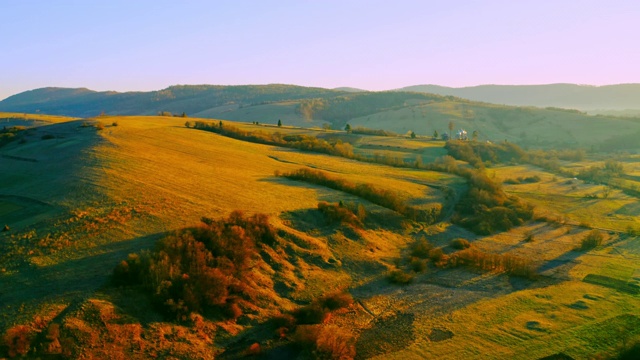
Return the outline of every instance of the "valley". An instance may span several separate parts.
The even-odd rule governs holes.
[[[636,149],[605,155],[591,149],[618,135],[640,131],[640,123],[631,119],[612,119],[551,110],[520,108],[494,110],[520,114],[501,124],[489,115],[493,105],[437,100],[350,119],[348,125],[393,131],[401,135],[380,136],[344,131],[345,121],[332,129],[298,115],[294,105],[272,104],[256,105],[255,119],[247,110],[237,117],[245,122],[194,117],[105,115],[83,118],[2,112],[8,127],[22,126],[0,150],[0,225],[9,229],[0,233],[0,333],[5,334],[0,356],[29,355],[80,358],[241,358],[324,357],[333,358],[541,358],[561,354],[575,359],[616,356],[618,348],[640,337],[640,225],[638,202],[640,163]],[[132,268],[135,259],[154,259],[192,231],[195,235],[220,228],[235,228],[237,240],[253,236],[251,215],[266,214],[269,240],[252,239],[242,266],[235,262],[240,255],[215,255],[207,271],[222,271],[229,284],[227,300],[192,312],[167,307],[168,298],[157,301],[161,290],[134,279],[117,284],[117,269]],[[447,142],[431,137],[432,130],[445,131],[452,120],[460,127],[481,132],[480,139],[467,141],[479,157],[519,138],[525,155],[491,161],[455,156]],[[582,159],[575,162],[535,152],[566,144],[587,148]],[[624,169],[606,178],[606,183],[587,180],[587,169],[603,167],[612,158]],[[281,115],[284,127],[264,119],[270,106],[290,106],[291,119]],[[320,321],[303,320],[302,311],[324,301],[326,309]],[[229,135],[234,132],[284,143],[249,142]],[[180,276],[187,285],[198,272],[167,276],[176,287]],[[328,154],[300,146],[306,141],[327,147]],[[486,207],[471,214],[465,204],[476,201]],[[507,208],[517,212],[504,224],[498,221]],[[595,247],[583,244],[590,234],[599,234]],[[347,299],[333,310],[327,299]],[[479,186],[490,195],[467,195]],[[293,179],[291,175],[302,170],[311,176]],[[426,213],[436,214],[433,221],[418,220]],[[554,166],[540,166],[548,156]],[[550,131],[551,126],[565,126],[563,131]],[[481,218],[489,210],[494,219]],[[416,138],[404,134],[415,129]],[[540,115],[540,122],[526,120]]]

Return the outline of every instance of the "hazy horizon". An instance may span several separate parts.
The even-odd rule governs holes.
[[[98,91],[151,91],[178,84],[197,84],[236,85],[277,83],[328,88],[351,87],[375,91],[425,84],[455,87],[486,85],[533,85],[567,83],[597,86],[640,82],[640,52],[633,46],[640,27],[636,20],[640,14],[640,3],[623,0],[605,4],[597,1],[531,2],[485,1],[401,1],[390,4],[383,1],[310,2],[282,1],[271,3],[253,1],[212,3],[201,1],[184,3],[139,1],[134,3],[119,1],[86,3],[77,1],[47,2],[32,1],[7,3],[3,6],[8,18],[0,26],[9,55],[0,58],[0,99],[25,91],[43,87],[84,87]]]
[[[31,91],[44,88],[52,88],[85,89],[98,92],[108,92],[112,91],[120,93],[135,92],[160,91],[175,86],[255,86],[284,85],[321,88],[329,89],[352,88],[367,91],[390,91],[417,86],[435,86],[447,88],[458,89],[486,86],[540,86],[563,85],[572,85],[597,88],[602,87],[622,85],[640,85],[640,82],[636,83],[618,83],[595,85],[589,84],[567,83],[543,83],[521,84],[506,84],[488,83],[460,86],[452,86],[437,84],[426,83],[402,85],[396,88],[382,89],[366,89],[347,85],[331,87],[327,87],[312,85],[304,85],[289,83],[253,83],[231,84],[207,84],[203,83],[181,84],[182,83],[168,85],[162,88],[157,88],[141,90],[136,90],[124,89],[120,90],[91,88],[86,86],[71,87],[59,86],[45,86],[21,91],[17,93],[8,95],[4,98],[0,98],[0,101],[23,92]]]

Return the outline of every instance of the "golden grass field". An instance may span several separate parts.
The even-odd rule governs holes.
[[[285,266],[279,271],[256,270],[254,277],[260,284],[283,283],[289,291],[266,293],[275,308],[289,309],[334,289],[346,288],[357,300],[349,310],[332,317],[328,323],[350,330],[356,337],[357,358],[536,359],[562,352],[577,359],[599,354],[612,355],[623,340],[640,336],[640,296],[582,281],[589,273],[634,283],[640,283],[640,239],[624,233],[629,226],[640,228],[638,199],[614,189],[607,198],[585,198],[602,193],[602,186],[573,181],[532,166],[499,166],[488,169],[489,176],[500,180],[536,174],[543,180],[534,184],[505,185],[506,190],[537,206],[535,212],[562,219],[558,224],[535,222],[492,236],[478,236],[445,221],[431,226],[414,223],[358,229],[317,225],[313,214],[319,201],[362,203],[373,216],[393,219],[397,214],[347,193],[273,176],[275,171],[291,171],[304,167],[320,170],[355,183],[364,183],[390,190],[417,207],[447,202],[441,187],[465,190],[463,179],[443,173],[387,166],[241,141],[185,127],[185,118],[136,116],[95,118],[105,129],[83,126],[84,120],[28,115],[44,122],[23,144],[11,143],[0,149],[0,226],[9,225],[11,230],[0,234],[0,334],[15,325],[27,325],[36,332],[53,320],[82,335],[81,344],[92,344],[79,352],[83,357],[146,358],[154,356],[173,358],[211,358],[240,339],[253,336],[271,313],[256,313],[241,321],[190,327],[167,322],[145,306],[145,297],[129,290],[104,287],[114,267],[130,253],[150,248],[165,234],[196,224],[202,216],[221,218],[234,210],[269,214],[273,225],[287,233],[289,244],[269,255]],[[532,258],[542,276],[536,281],[514,279],[499,273],[483,273],[460,269],[433,269],[418,275],[412,285],[391,285],[384,277],[422,236],[451,253],[450,240],[465,237],[478,249]],[[363,154],[385,153],[413,159],[419,154],[425,163],[446,154],[441,141],[394,137],[352,136],[356,152]],[[585,223],[604,232],[605,244],[588,252],[574,251],[587,231]],[[240,124],[245,129],[330,136],[346,133]],[[627,175],[640,176],[638,157],[627,158]],[[43,140],[42,134],[55,134],[55,139]],[[528,234],[535,236],[532,242],[523,241]],[[0,114],[12,118],[22,114]]]

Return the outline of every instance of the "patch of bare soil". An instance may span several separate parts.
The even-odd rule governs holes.
[[[428,336],[429,340],[433,342],[437,342],[444,341],[450,339],[454,336],[454,333],[449,330],[445,329],[434,328]]]
[[[415,315],[411,313],[399,313],[399,314],[386,318],[376,320],[371,328],[364,330],[360,336],[356,344],[356,359],[365,359],[394,352],[399,351],[409,346],[415,339],[415,335],[413,329],[413,323],[415,319]]]

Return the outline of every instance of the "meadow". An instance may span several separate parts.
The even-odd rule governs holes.
[[[302,135],[352,146],[355,159],[240,140],[184,125],[205,119],[158,116],[103,116],[85,119],[2,113],[0,117],[33,128],[0,149],[0,225],[9,227],[0,236],[0,356],[29,356],[147,358],[327,357],[332,358],[540,358],[561,354],[574,358],[614,358],[622,345],[632,344],[640,335],[640,267],[640,227],[638,199],[631,191],[640,173],[637,154],[617,154],[625,172],[604,185],[566,175],[605,164],[601,155],[589,153],[580,161],[562,161],[555,172],[529,163],[495,162],[482,170],[487,180],[506,195],[533,206],[533,217],[506,230],[478,235],[454,220],[471,182],[473,166],[460,159],[443,162],[446,142],[423,136],[412,138],[401,128],[398,136],[375,136],[336,130],[222,121],[223,126],[235,126],[244,131],[295,136]],[[526,259],[537,275],[530,278],[511,275],[503,268],[455,266],[453,260],[464,251],[463,238],[471,250],[503,259]],[[163,278],[163,264],[173,263],[181,245],[206,260],[207,269],[189,265]],[[200,285],[226,275],[225,296],[196,301],[189,297],[189,287]],[[138,264],[136,259],[149,259],[147,270],[157,278],[120,283],[113,280]],[[247,255],[234,247],[216,248],[209,239],[224,233],[252,244]],[[264,213],[270,240],[261,240],[252,222],[228,217],[236,210],[248,217]],[[441,207],[440,218],[432,223],[413,220],[403,209],[426,209]],[[330,179],[339,186],[279,176],[302,170]],[[589,250],[581,248],[581,242],[593,229],[602,235],[602,243]],[[181,292],[159,297],[161,285]],[[459,108],[451,107],[452,116],[471,117]],[[405,284],[394,284],[392,274],[404,274]],[[377,122],[363,120],[352,122],[376,129]],[[364,195],[372,192],[386,195],[387,202]],[[180,298],[195,308],[178,306]],[[535,182],[516,180],[538,177]],[[202,235],[205,227],[214,235]]]

